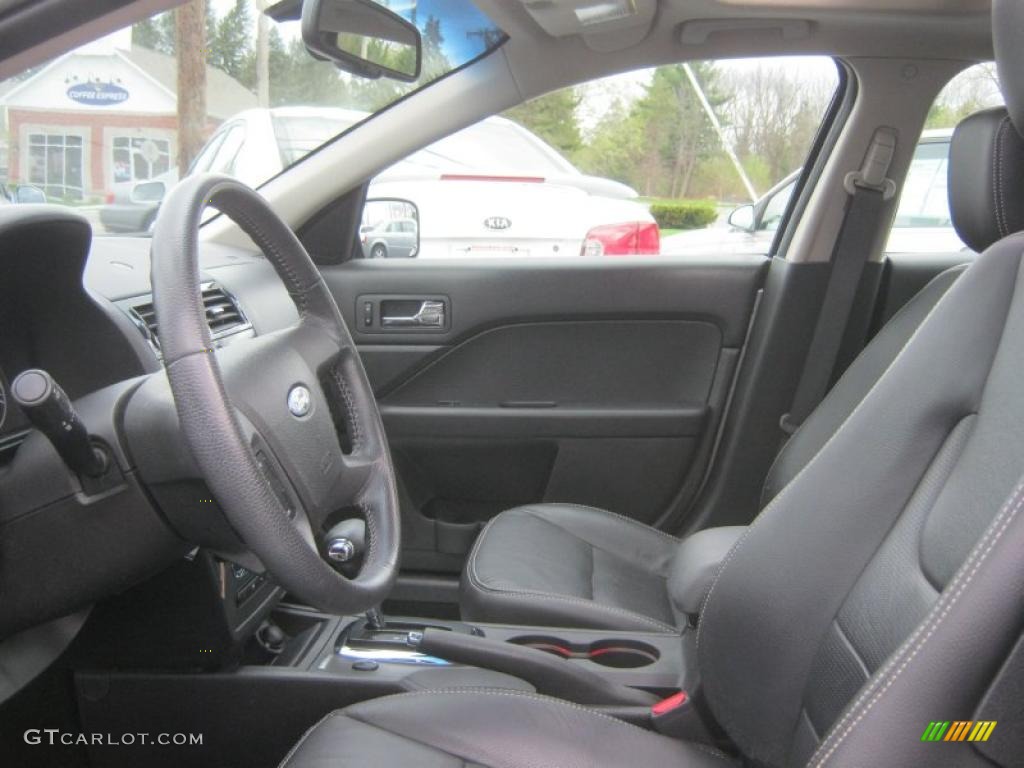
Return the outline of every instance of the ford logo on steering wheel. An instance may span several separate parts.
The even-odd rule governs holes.
[[[308,415],[312,406],[312,399],[310,391],[307,387],[300,384],[293,387],[288,394],[287,402],[288,408],[292,415],[298,418]]]

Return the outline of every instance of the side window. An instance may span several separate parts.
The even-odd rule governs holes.
[[[234,174],[234,163],[245,141],[245,129],[243,125],[237,124],[228,128],[224,138],[219,144],[207,170],[218,173]]]
[[[953,227],[948,198],[948,167],[950,143],[955,126],[964,118],[977,111],[1002,104],[994,64],[981,64],[967,69],[951,81],[941,93],[930,111],[925,129],[916,148],[902,190],[899,204],[887,246],[887,252],[894,254],[953,254],[967,249]]]
[[[211,137],[203,148],[193,161],[189,169],[189,174],[205,172],[209,169],[214,157],[225,139],[226,131],[222,130]]]
[[[767,255],[788,208],[797,178],[839,82],[835,61],[821,56],[668,65],[606,78],[549,94],[448,136],[398,162],[371,181],[362,228],[413,235],[419,242],[410,252],[418,258],[492,258],[499,257],[600,258],[637,256],[698,257],[738,254]],[[364,236],[364,256],[395,258],[395,246]]]
[[[894,224],[894,228],[947,228],[952,226],[948,197],[948,167],[951,131],[928,131],[917,146],[905,182]]]
[[[758,229],[773,232],[777,231],[783,220],[796,186],[796,179],[787,179],[781,188],[774,190],[767,195],[766,203],[762,212],[759,217]]]

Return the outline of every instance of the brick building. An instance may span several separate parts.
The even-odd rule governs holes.
[[[100,201],[119,183],[134,183],[156,177],[177,166],[176,115],[176,59],[144,48],[116,47],[110,40],[63,55],[20,83],[9,84],[0,98],[7,138],[7,180],[12,183],[28,183],[42,188],[50,199]],[[221,70],[207,68],[207,109],[211,128],[241,110],[256,106],[256,96]]]

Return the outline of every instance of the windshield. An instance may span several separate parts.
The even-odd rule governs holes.
[[[468,0],[373,0],[415,23],[422,35],[422,73],[415,83],[356,77],[310,55],[303,44],[298,20],[276,22],[259,12],[266,0],[191,0],[175,9],[143,20],[0,83],[0,203],[39,199],[76,208],[91,221],[96,234],[145,234],[150,230],[166,191],[187,174],[209,171],[229,174],[257,187],[348,129],[405,96],[501,45],[505,35]],[[526,135],[519,150],[539,166],[556,167],[561,158],[547,156],[550,147],[532,145]],[[454,155],[445,163],[459,165],[464,159]]]

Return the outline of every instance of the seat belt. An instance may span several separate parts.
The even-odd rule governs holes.
[[[864,270],[877,234],[877,228],[884,206],[896,193],[896,184],[887,176],[897,144],[896,129],[881,127],[876,130],[860,170],[849,173],[843,183],[850,196],[831,260],[831,270],[823,302],[790,410],[779,422],[785,435],[792,435],[825,397],[830,387],[838,356]]]

